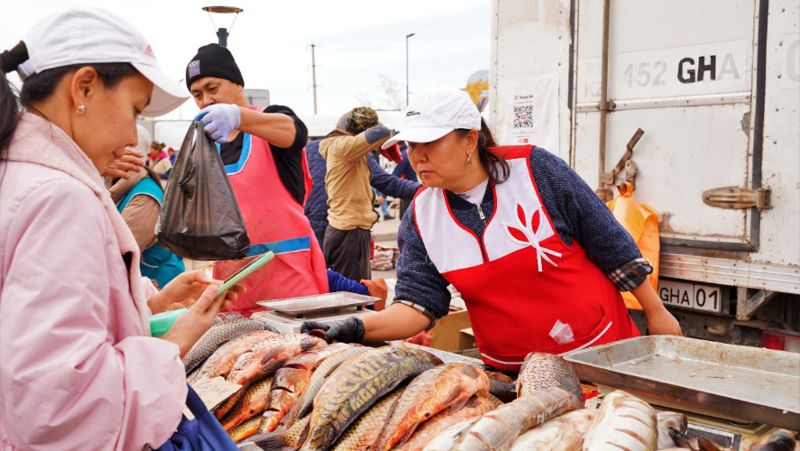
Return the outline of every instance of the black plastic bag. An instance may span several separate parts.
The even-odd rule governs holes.
[[[187,133],[168,181],[156,230],[158,241],[181,257],[196,260],[232,260],[246,257],[250,242],[235,198],[214,142],[205,133],[201,123],[193,122]]]

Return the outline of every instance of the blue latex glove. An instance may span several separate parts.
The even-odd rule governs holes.
[[[231,104],[214,104],[202,109],[193,120],[202,122],[205,132],[215,141],[219,143],[226,143],[229,135],[240,126],[241,119],[239,106]]]

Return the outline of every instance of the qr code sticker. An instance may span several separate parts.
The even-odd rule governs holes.
[[[513,122],[513,128],[517,129],[522,128],[533,128],[533,111],[534,107],[533,104],[527,104],[523,105],[515,105],[513,108],[514,117]]]

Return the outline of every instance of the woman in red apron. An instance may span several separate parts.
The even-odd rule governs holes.
[[[361,320],[354,318],[335,324],[306,323],[305,329],[324,329],[328,340],[351,341],[405,338],[431,326],[436,319],[447,314],[450,298],[448,284],[459,290],[466,304],[481,357],[489,366],[515,372],[530,351],[560,353],[639,335],[619,292],[631,290],[643,306],[651,334],[681,334],[680,325],[662,304],[650,283],[643,283],[652,268],[640,254],[634,242],[587,185],[562,160],[535,146],[496,147],[478,112],[466,93],[453,89],[440,89],[422,95],[409,106],[404,130],[386,143],[409,141],[409,159],[426,186],[416,196],[401,225],[398,237],[401,253],[398,265],[395,303],[384,311]]]

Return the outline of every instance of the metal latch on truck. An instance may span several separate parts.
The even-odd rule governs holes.
[[[736,187],[722,187],[702,192],[702,197],[705,204],[715,207],[729,209],[740,209],[755,208],[762,210],[771,208],[771,190],[767,188],[761,188],[754,190]]]

